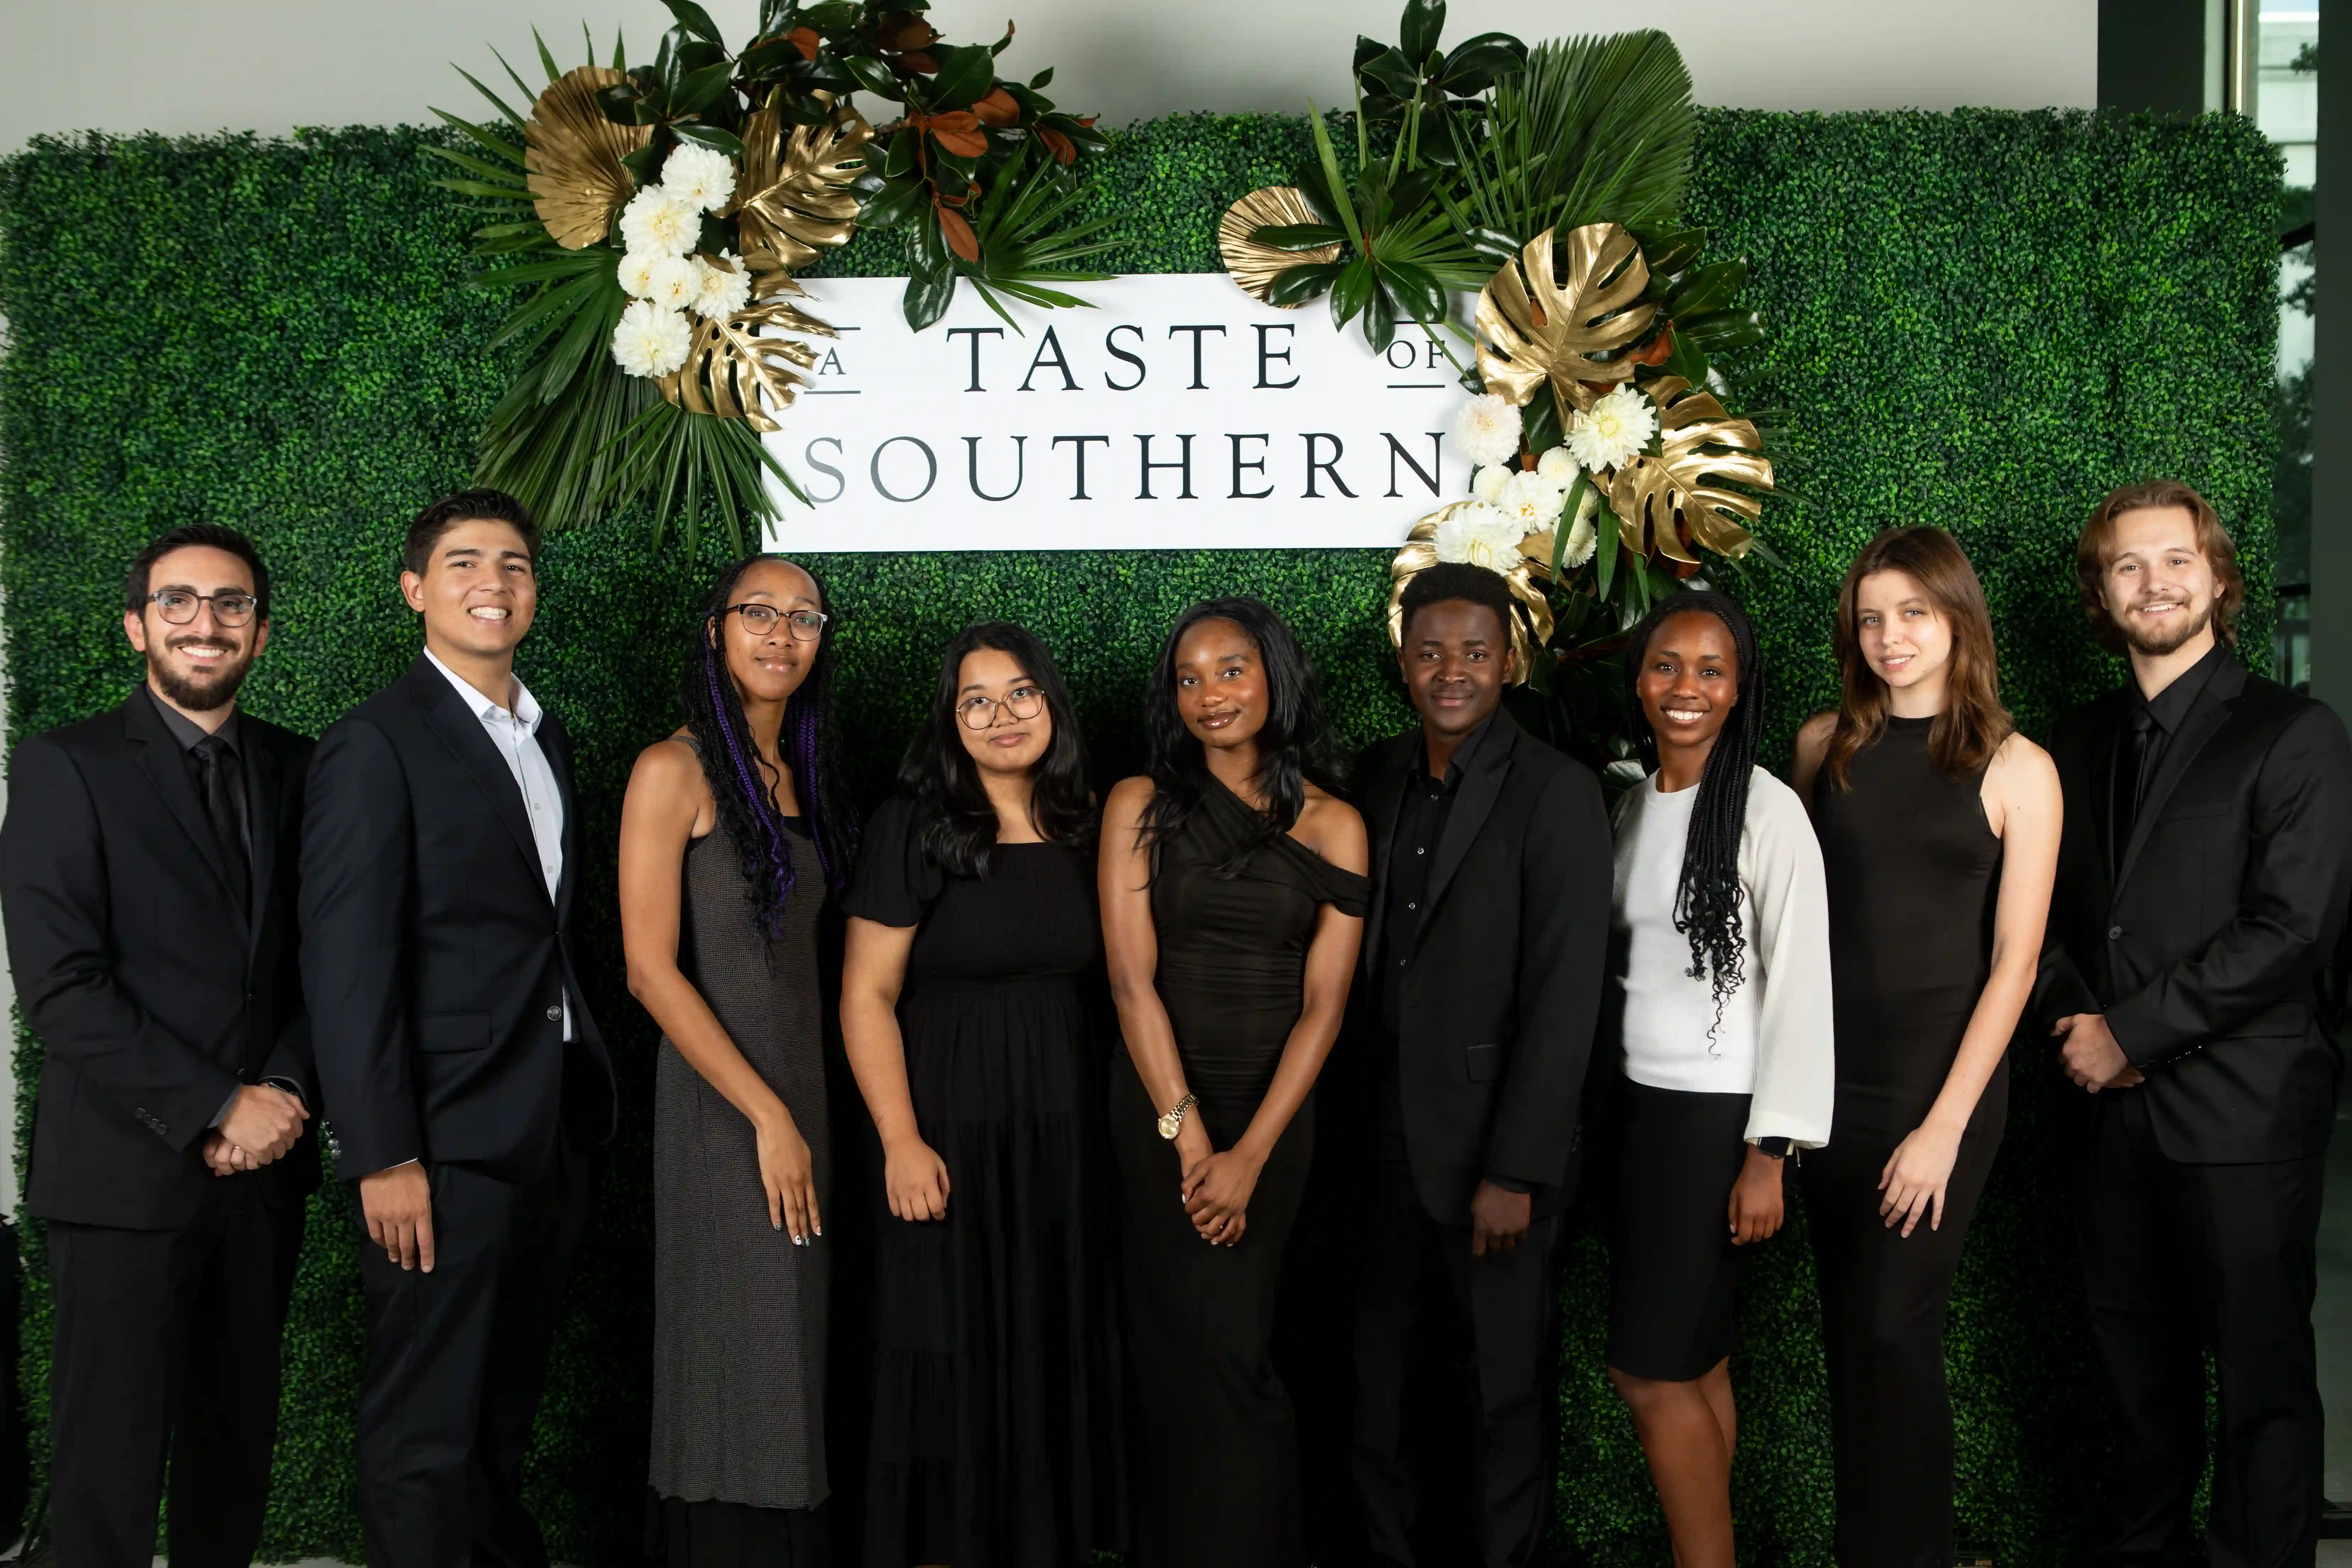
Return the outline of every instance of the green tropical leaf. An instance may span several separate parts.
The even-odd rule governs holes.
[[[1318,297],[1330,289],[1347,264],[1335,261],[1328,263],[1302,265],[1287,268],[1276,276],[1268,291],[1267,302],[1281,307],[1293,307]]]
[[[1336,227],[1320,224],[1262,225],[1251,232],[1250,240],[1271,248],[1287,251],[1309,251],[1342,242],[1347,237]]]

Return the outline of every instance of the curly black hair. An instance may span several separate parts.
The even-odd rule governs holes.
[[[944,650],[929,715],[910,743],[898,773],[898,788],[931,809],[926,812],[920,844],[930,862],[955,876],[986,877],[1000,823],[965,743],[957,708],[961,663],[974,650],[992,649],[1011,655],[1043,695],[1052,721],[1052,737],[1033,778],[1031,816],[1037,832],[1049,841],[1086,847],[1092,843],[1095,822],[1082,731],[1061,673],[1045,642],[1020,626],[992,620],[969,625]]]

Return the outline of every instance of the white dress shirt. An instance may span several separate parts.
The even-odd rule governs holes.
[[[513,702],[505,708],[485,696],[426,648],[425,656],[477,716],[511,772],[525,805],[550,902],[556,900],[562,873],[563,802],[555,774],[536,736],[544,712],[517,676],[512,678]],[[568,987],[562,998],[564,1040],[574,1038]]]
[[[1785,1137],[1801,1148],[1821,1147],[1829,1141],[1834,1092],[1834,1047],[1825,875],[1819,846],[1800,797],[1760,767],[1754,771],[1738,856],[1744,936],[1743,982],[1716,1016],[1711,973],[1693,978],[1689,937],[1675,928],[1675,902],[1696,788],[1662,794],[1655,773],[1622,797],[1615,817],[1614,919],[1626,950],[1625,1076],[1651,1087],[1675,1090],[1752,1095],[1746,1138]]]

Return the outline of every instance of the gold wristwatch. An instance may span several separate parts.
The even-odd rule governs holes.
[[[1162,1140],[1172,1141],[1179,1135],[1186,1112],[1196,1103],[1195,1096],[1188,1092],[1175,1106],[1157,1118],[1157,1129]]]

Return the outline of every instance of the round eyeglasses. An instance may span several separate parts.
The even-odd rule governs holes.
[[[155,605],[163,622],[180,626],[194,622],[202,605],[210,604],[215,621],[226,627],[240,627],[250,622],[257,608],[257,598],[241,591],[227,591],[205,595],[187,589],[169,588],[152,592],[147,599]]]
[[[1046,700],[1038,688],[1024,686],[1013,689],[1001,700],[980,695],[968,698],[958,704],[956,710],[964,728],[982,731],[994,726],[999,707],[1014,721],[1035,720],[1044,710]]]
[[[769,636],[782,619],[793,640],[813,641],[819,638],[829,617],[824,613],[809,610],[781,611],[771,605],[753,602],[730,605],[721,615],[740,615],[745,627],[757,637]]]

